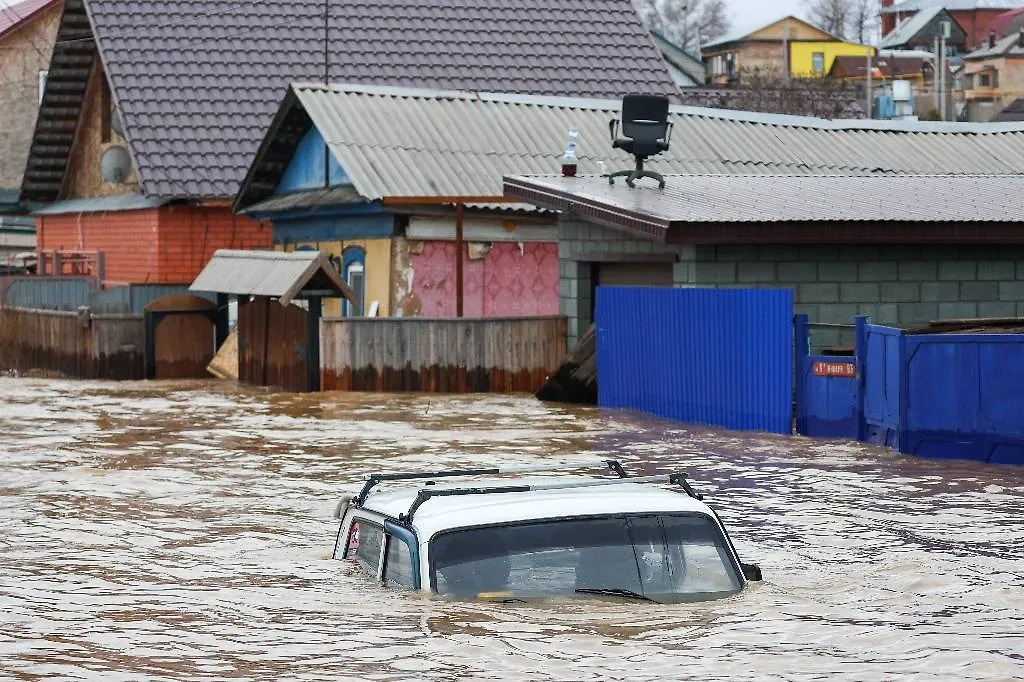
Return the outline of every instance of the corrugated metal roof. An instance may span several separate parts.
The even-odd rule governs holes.
[[[352,186],[338,186],[328,188],[293,192],[272,196],[250,206],[246,209],[246,213],[256,213],[284,211],[296,209],[347,204],[367,203]]]
[[[666,226],[675,223],[885,222],[972,223],[983,222],[1024,223],[1019,197],[1024,195],[1024,176],[927,175],[923,176],[775,175],[666,175],[667,187],[660,191],[651,180],[641,180],[631,189],[621,179],[611,186],[605,177],[593,176],[570,178],[559,176],[511,177],[505,178],[505,195],[516,200],[526,200],[523,188],[568,198],[578,206],[600,206],[649,218]],[[551,209],[565,208],[552,204],[544,207]]]
[[[911,40],[937,16],[943,13],[943,7],[937,6],[919,11],[909,18],[901,23],[882,39],[879,44],[879,48],[895,48],[905,45]]]
[[[350,177],[356,191],[367,200],[402,197],[489,197],[502,195],[501,177],[507,174],[536,175],[558,171],[570,124],[579,126],[581,133],[577,152],[580,174],[602,172],[600,162],[610,171],[633,166],[633,157],[611,147],[607,122],[619,116],[621,101],[461,93],[355,86],[294,85],[278,116],[279,121],[297,101],[326,139],[334,157]],[[1024,173],[1024,126],[1017,124],[969,124],[881,121],[836,121],[790,116],[673,106],[674,129],[670,151],[649,160],[650,168],[666,173],[823,174],[1009,174]],[[268,197],[250,193],[246,179],[236,209]],[[262,176],[266,187],[273,186],[258,155],[248,177]],[[261,156],[272,142],[272,131],[261,148]],[[402,125],[382,126],[382,121],[400,121]],[[281,173],[281,163],[268,165]]]
[[[165,199],[148,197],[132,193],[99,198],[75,199],[59,201],[33,212],[34,215],[54,215],[84,212],[123,211],[156,208],[169,202]]]
[[[881,7],[879,11],[883,13],[890,13],[909,12],[936,7],[941,7],[951,11],[964,11],[986,9],[1011,9],[1024,5],[1024,0],[904,0],[888,7]]]
[[[329,261],[327,255],[320,251],[307,251],[285,252],[218,249],[214,255],[190,286],[188,290],[242,295],[277,297],[282,305],[286,305],[308,285],[316,289],[336,291],[337,295],[356,301],[355,296]]]

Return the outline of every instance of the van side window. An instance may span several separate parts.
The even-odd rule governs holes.
[[[378,574],[381,548],[384,536],[382,526],[363,520],[353,521],[349,536],[345,554],[345,558],[355,560],[364,570],[375,578]]]
[[[405,541],[398,537],[388,534],[384,572],[383,577],[386,584],[390,586],[412,587],[415,585],[414,580],[411,554],[408,546]]]

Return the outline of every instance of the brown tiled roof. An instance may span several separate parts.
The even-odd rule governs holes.
[[[888,79],[901,76],[921,76],[923,66],[930,63],[922,57],[915,56],[907,57],[899,57],[877,56],[872,61],[872,67],[880,72],[883,77]],[[862,56],[836,56],[830,74],[836,77],[850,77],[865,78],[866,69],[866,58]]]
[[[86,0],[86,6],[144,191],[148,194],[169,197],[233,197],[264,133],[290,83],[324,78],[324,0]],[[330,0],[330,78],[332,83],[357,83],[481,91],[616,98],[631,92],[663,93],[678,99],[678,92],[659,53],[628,0]],[[35,183],[27,176],[22,199],[55,200],[60,182]]]

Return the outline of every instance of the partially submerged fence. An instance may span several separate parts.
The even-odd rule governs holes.
[[[0,308],[0,371],[38,372],[43,374],[92,379],[143,379],[143,359],[145,336],[143,317],[135,315],[95,315],[64,311]]]
[[[321,331],[321,387],[326,390],[457,392],[536,392],[544,382],[548,374],[556,370],[566,351],[566,319],[561,316],[483,319],[459,318],[352,318],[323,320]]]

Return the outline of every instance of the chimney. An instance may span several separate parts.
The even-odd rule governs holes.
[[[896,18],[895,14],[889,13],[881,13],[881,34],[883,38],[894,29],[896,24]],[[881,0],[880,5],[883,10],[886,8],[890,7],[894,4],[894,0]]]
[[[996,33],[994,29],[990,29],[989,34],[989,49],[993,49],[996,44]]]

